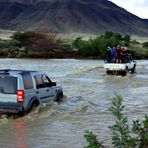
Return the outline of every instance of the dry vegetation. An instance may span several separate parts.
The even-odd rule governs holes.
[[[124,38],[124,35],[122,35],[118,33],[109,32],[109,33],[113,34],[114,38],[111,37],[112,41],[108,42],[108,44],[105,44],[106,40],[104,39],[100,41],[101,37],[102,36],[103,37],[104,35],[94,35],[77,33],[67,34],[47,34],[43,33],[35,32],[30,33],[24,32],[24,35],[19,34],[21,38],[13,40],[14,35],[18,32],[7,30],[0,30],[0,37],[1,41],[0,48],[1,57],[26,57],[42,58],[55,58],[99,58],[99,57],[103,59],[105,54],[101,54],[106,47],[107,46],[115,46],[117,45],[112,45],[112,43],[117,44],[126,44],[124,43],[123,43],[123,39],[122,39],[121,43],[119,37]],[[144,37],[134,36],[130,37],[129,35],[131,42],[132,43],[128,42],[129,50],[130,48],[133,53],[135,59],[147,59],[148,57],[148,46],[143,46],[143,42],[148,42],[148,37]],[[79,44],[79,46],[73,46],[77,44]],[[42,53],[40,52],[44,53],[42,55],[37,53]],[[33,36],[29,36],[33,34],[32,33],[35,35]],[[82,50],[83,54],[80,52]],[[117,37],[114,36],[115,35],[117,35]]]

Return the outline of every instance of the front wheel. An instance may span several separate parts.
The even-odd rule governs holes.
[[[63,96],[63,92],[60,92],[57,97],[55,101],[59,102],[62,101]]]
[[[132,69],[131,68],[131,73],[135,73],[136,65],[135,63]]]

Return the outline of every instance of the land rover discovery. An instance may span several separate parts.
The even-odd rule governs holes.
[[[31,110],[34,105],[38,105],[43,103],[47,103],[50,101],[60,101],[60,100],[63,96],[63,91],[61,86],[56,86],[56,82],[52,82],[46,73],[36,71],[16,70],[6,69],[2,69],[4,70],[0,70],[0,112],[7,113],[15,113],[17,114],[21,113],[25,113]]]

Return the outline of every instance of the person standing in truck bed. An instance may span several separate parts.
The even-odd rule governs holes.
[[[111,47],[109,47],[106,49],[106,53],[107,63],[111,63],[112,59],[112,51]]]
[[[121,54],[122,59],[122,63],[127,63],[128,61],[128,51],[127,47],[124,47],[120,50],[122,50],[122,56]]]
[[[112,50],[112,63],[115,63],[116,61],[117,50],[116,47],[113,47]]]
[[[121,60],[122,56],[121,58],[122,53],[121,48],[118,44],[117,48],[116,55],[117,56],[116,63],[121,63]]]

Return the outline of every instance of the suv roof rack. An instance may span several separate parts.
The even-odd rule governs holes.
[[[11,71],[18,72],[36,72],[38,71],[32,70],[21,70],[17,69],[19,70],[9,69],[0,69],[0,74],[2,72],[7,73]]]
[[[0,74],[8,74],[9,76],[9,73],[10,69],[1,69],[0,72]]]
[[[2,71],[7,72],[11,70],[12,69],[0,69],[0,73]]]

